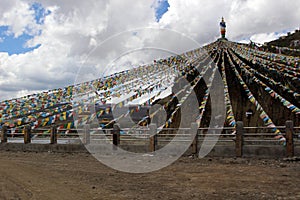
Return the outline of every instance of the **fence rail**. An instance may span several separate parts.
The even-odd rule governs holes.
[[[22,133],[15,133],[10,129],[6,127],[2,127],[1,132],[1,144],[10,143],[22,143],[27,144],[32,143],[55,144],[76,143],[89,144],[98,141],[110,141],[115,147],[123,144],[130,145],[141,144],[148,145],[148,150],[152,152],[156,151],[160,147],[172,141],[180,143],[187,142],[191,142],[191,151],[194,155],[198,153],[201,142],[209,140],[216,140],[215,137],[210,138],[206,136],[217,136],[214,134],[208,134],[208,130],[212,131],[217,130],[223,130],[222,134],[218,135],[218,145],[223,145],[234,146],[235,152],[235,156],[242,157],[244,146],[248,145],[257,146],[270,146],[279,145],[278,141],[271,132],[271,128],[265,127],[244,127],[242,122],[237,122],[236,128],[214,128],[210,129],[206,128],[198,128],[196,123],[192,123],[190,128],[170,128],[158,129],[155,124],[151,124],[147,127],[138,128],[134,130],[130,129],[120,129],[119,125],[115,124],[113,128],[102,131],[96,128],[91,128],[90,125],[85,125],[79,129],[70,129],[68,134],[65,134],[65,129],[58,130],[56,126],[53,126],[48,129],[32,129],[28,126],[24,127]],[[295,154],[294,148],[300,145],[300,127],[294,127],[292,121],[287,121],[285,126],[276,127],[282,132],[286,139],[286,157],[293,157]]]

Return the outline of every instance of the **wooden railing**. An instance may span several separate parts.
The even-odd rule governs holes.
[[[101,140],[96,136],[105,136],[105,140],[110,140],[114,144],[113,148],[126,143],[126,145],[134,145],[138,142],[144,142],[144,145],[148,145],[149,152],[154,152],[161,146],[172,141],[175,142],[185,142],[192,141],[191,146],[191,150],[192,154],[197,154],[201,143],[209,135],[207,132],[209,128],[198,128],[196,123],[192,123],[190,128],[180,128],[182,129],[171,128],[158,130],[156,124],[151,124],[147,127],[140,128],[133,131],[130,129],[120,129],[119,124],[114,124],[113,129],[106,129],[104,133],[95,128],[91,128],[91,125],[85,125],[79,129],[71,129],[69,134],[61,133],[67,130],[58,130],[56,126],[52,126],[50,129],[36,129],[32,130],[29,126],[25,126],[22,133],[11,133],[10,129],[6,127],[2,127],[1,134],[1,145],[10,142],[14,143],[14,138],[18,138],[19,142],[24,139],[24,144],[28,144],[37,139],[48,140],[50,144],[57,144],[60,139],[79,140],[83,144],[89,144],[96,140]],[[223,132],[218,138],[218,143],[235,146],[235,157],[243,157],[243,148],[247,145],[258,145],[263,146],[280,145],[278,141],[271,132],[271,128],[263,127],[244,127],[242,122],[237,122],[236,128],[213,128]],[[295,146],[300,146],[300,127],[294,127],[292,121],[287,121],[285,126],[278,127],[286,139],[286,157],[293,157],[295,154]],[[176,135],[184,136],[179,140],[175,141],[174,138]],[[192,135],[196,134],[195,137],[191,139]],[[50,132],[45,134],[45,131]]]

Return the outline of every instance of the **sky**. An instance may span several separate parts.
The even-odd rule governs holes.
[[[216,1],[206,0],[145,0],[141,1],[131,0],[90,0],[86,1],[78,0],[0,0],[0,100],[8,99],[51,89],[63,87],[75,83],[92,79],[134,67],[160,58],[190,50],[212,42],[220,37],[219,28],[219,23],[223,15],[227,24],[227,38],[232,41],[243,42],[253,41],[260,43],[273,40],[286,33],[299,28],[300,10],[299,0],[220,0]]]

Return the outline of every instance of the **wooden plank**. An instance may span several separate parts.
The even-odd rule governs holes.
[[[286,149],[287,157],[293,157],[294,155],[294,149],[293,134],[294,128],[293,121],[287,121],[286,124]]]
[[[29,126],[25,126],[24,129],[24,144],[28,144],[31,143],[31,127]]]
[[[157,148],[157,128],[156,124],[151,124],[149,125],[150,133],[150,139],[149,150],[150,152],[154,152]]]
[[[3,126],[2,128],[1,137],[1,143],[7,143],[7,126]]]
[[[243,155],[243,140],[244,130],[244,126],[242,121],[238,121],[237,123],[236,130],[236,147],[235,149],[237,158],[238,157],[242,157]]]
[[[196,123],[192,123],[191,126],[190,133],[193,141],[191,145],[192,150],[192,154],[197,154],[198,152],[198,124]]]
[[[51,126],[50,133],[50,144],[57,144],[57,128],[54,124],[54,126]]]

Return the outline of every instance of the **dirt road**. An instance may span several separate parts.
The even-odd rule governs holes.
[[[74,200],[89,199],[300,199],[300,162],[289,162],[280,160],[226,159],[217,158],[195,159],[186,157],[179,160],[170,166],[159,171],[147,174],[131,174],[119,172],[111,169],[103,165],[88,154],[35,153],[26,153],[0,152],[0,199],[35,199],[39,200],[54,199],[70,199]]]

